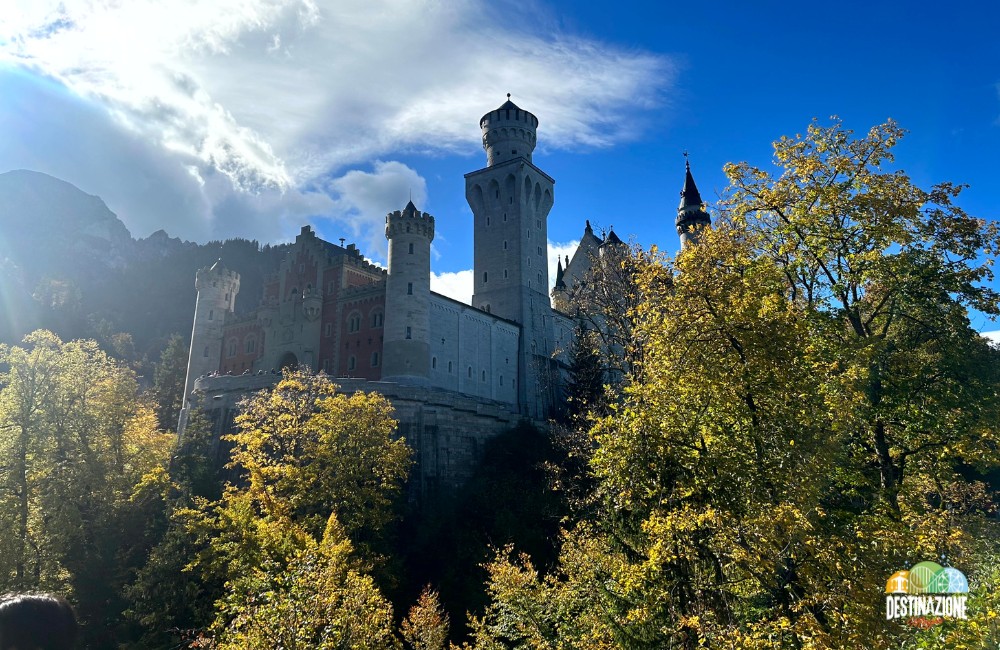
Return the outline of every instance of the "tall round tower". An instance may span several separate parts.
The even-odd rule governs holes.
[[[523,158],[530,162],[532,161],[532,153],[535,147],[538,121],[534,115],[518,107],[511,100],[508,92],[508,100],[501,106],[483,116],[479,122],[483,133],[483,146],[487,154],[487,165],[492,166],[518,158]]]
[[[388,264],[386,288],[382,378],[425,383],[429,375],[430,355],[429,337],[430,265],[430,245],[434,236],[434,217],[417,210],[412,201],[402,210],[387,214],[385,233],[389,243]]]
[[[220,258],[214,265],[197,270],[196,278],[197,299],[190,346],[181,418],[182,426],[186,418],[189,399],[195,380],[199,377],[219,370],[223,345],[223,328],[227,314],[233,311],[240,284],[240,277],[238,273],[226,269]]]

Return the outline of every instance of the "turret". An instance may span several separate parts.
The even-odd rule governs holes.
[[[676,221],[677,232],[680,237],[682,249],[699,241],[701,231],[705,228],[710,226],[711,220],[694,181],[690,168],[689,162],[686,161],[686,173],[684,186],[681,192],[681,199],[678,209]]]
[[[474,256],[473,307],[518,323],[522,328],[518,365],[517,392],[522,414],[537,419],[546,418],[555,393],[550,371],[554,346],[554,332],[548,281],[547,236],[547,217],[553,203],[555,181],[532,163],[538,121],[536,117],[512,103],[509,99],[498,108],[484,115],[480,121],[487,160],[485,168],[466,174],[466,194],[474,219]]]
[[[417,210],[411,200],[403,210],[387,214],[385,233],[389,243],[383,350],[383,379],[401,380],[422,383],[427,381],[430,362],[429,332],[430,268],[430,246],[434,236],[434,217]]]
[[[483,146],[487,154],[487,165],[492,166],[521,157],[532,162],[532,153],[535,147],[538,121],[534,115],[518,107],[511,100],[508,92],[506,102],[498,108],[484,115],[479,122],[483,133]]]
[[[196,282],[197,298],[183,399],[184,405],[181,415],[180,430],[186,420],[189,401],[194,382],[199,377],[219,370],[223,345],[223,328],[227,314],[233,312],[236,296],[239,290],[240,280],[239,273],[226,269],[220,259],[210,267],[201,268],[196,274]]]

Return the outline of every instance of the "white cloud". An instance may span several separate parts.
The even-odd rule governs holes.
[[[108,157],[130,147],[139,148],[144,166],[171,178],[161,192],[174,188],[190,205],[188,230],[173,229],[172,233],[195,238],[231,232],[232,209],[281,206],[279,216],[249,215],[241,235],[264,237],[285,229],[284,220],[306,216],[323,207],[371,240],[375,219],[362,204],[346,205],[344,195],[323,201],[324,177],[335,174],[344,184],[363,183],[347,169],[407,152],[475,150],[480,139],[475,118],[503,101],[503,92],[514,92],[514,100],[541,117],[541,146],[561,148],[602,147],[636,136],[646,110],[662,104],[676,71],[666,57],[560,32],[535,2],[399,0],[172,0],[94,0],[68,3],[61,0],[13,0],[0,17],[0,62],[53,78],[87,103],[92,120],[114,119],[100,127],[118,138],[91,152],[90,164],[105,170],[77,173],[112,176]],[[127,173],[117,175],[118,185],[140,186],[159,179]],[[116,205],[116,190],[90,189]],[[64,126],[68,138],[79,132]]]
[[[474,287],[472,269],[449,273],[431,273],[431,290],[470,305]],[[564,259],[566,255],[572,256],[579,244],[578,239],[570,242],[560,243],[548,242],[549,290],[554,286],[557,260]]]
[[[447,272],[439,274],[432,272],[430,287],[432,291],[446,296],[463,303],[470,304],[473,292],[473,270],[469,269],[456,272]]]
[[[327,187],[333,196],[334,220],[349,228],[353,236],[363,238],[366,244],[362,248],[372,253],[379,252],[385,257],[387,244],[384,234],[385,217],[388,212],[399,210],[410,200],[423,211],[427,209],[427,189],[425,179],[405,164],[395,161],[375,161],[372,173],[354,169],[328,182]]]
[[[563,243],[548,242],[549,290],[553,288],[555,283],[557,263],[562,260],[564,269],[566,265],[565,259],[567,255],[571,259],[576,250],[579,245],[579,240],[574,240],[569,242]]]
[[[994,346],[1000,347],[1000,331],[990,331],[986,332],[981,332],[981,335],[985,337],[991,341]]]

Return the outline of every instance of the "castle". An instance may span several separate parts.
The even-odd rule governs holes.
[[[276,383],[275,369],[301,365],[331,375],[343,391],[374,390],[386,395],[396,409],[400,432],[414,447],[420,491],[465,480],[485,440],[523,420],[544,423],[561,399],[567,359],[576,325],[572,312],[573,297],[601,255],[625,246],[613,231],[601,239],[588,224],[576,253],[558,266],[555,286],[550,297],[547,257],[547,217],[554,200],[554,180],[532,163],[538,119],[508,99],[507,103],[480,118],[487,167],[466,174],[466,197],[474,216],[474,290],[471,306],[430,291],[430,249],[435,233],[435,219],[409,202],[403,210],[387,214],[388,270],[367,262],[355,245],[339,246],[318,238],[309,226],[303,227],[277,272],[266,282],[258,309],[244,314],[233,313],[240,277],[219,262],[196,273],[197,296],[181,420],[182,431],[192,406],[208,411],[220,433],[230,427],[240,398]],[[710,221],[688,167],[676,224],[684,246]]]

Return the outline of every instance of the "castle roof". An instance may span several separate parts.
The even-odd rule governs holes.
[[[694,208],[701,209],[703,202],[692,175],[689,164],[686,160],[686,173],[684,186],[681,192],[681,200],[678,209],[683,211],[687,208]]]
[[[617,235],[612,229],[608,234],[605,239],[601,245],[602,248],[605,247],[617,245],[624,245],[624,243]]]
[[[405,207],[402,212],[403,216],[419,216],[420,212],[419,211],[411,200],[410,200]]]

